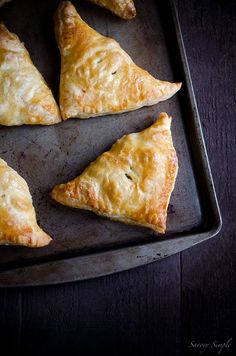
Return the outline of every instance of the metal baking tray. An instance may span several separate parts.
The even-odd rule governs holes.
[[[109,12],[85,1],[73,0],[74,4],[83,18],[98,31],[107,36],[114,37],[139,65],[160,79],[172,81],[181,81],[183,85],[179,93],[169,100],[153,106],[128,113],[85,120],[72,119],[55,126],[45,127],[36,126],[0,127],[0,156],[4,159],[26,179],[30,187],[40,226],[55,239],[48,247],[39,249],[29,249],[21,247],[0,246],[0,286],[23,286],[53,284],[97,277],[128,269],[161,259],[190,247],[217,234],[221,227],[221,218],[213,183],[183,43],[174,1],[137,0],[137,17],[129,22],[120,19]],[[86,166],[124,134],[139,131],[149,126],[159,115],[164,110],[173,117],[172,133],[179,160],[179,172],[168,210],[167,231],[166,235],[160,236],[147,229],[123,224],[99,217],[90,212],[64,207],[52,201],[48,194],[55,184],[68,181],[80,173]],[[6,5],[0,10],[0,19],[4,21],[9,29],[17,34],[27,47],[35,64],[42,73],[58,100],[60,58],[54,36],[53,15],[60,1],[46,1],[16,0]]]

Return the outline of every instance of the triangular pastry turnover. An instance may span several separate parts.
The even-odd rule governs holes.
[[[0,245],[21,245],[29,247],[41,247],[47,245],[51,240],[50,236],[45,233],[37,224],[34,208],[32,204],[32,200],[27,183],[18,173],[8,166],[4,160],[0,159]]]
[[[128,55],[115,40],[103,36],[88,26],[81,18],[72,4],[68,1],[65,1],[60,4],[55,16],[55,32],[61,55],[60,101],[60,107],[63,120],[71,117],[86,118],[110,114],[114,114],[134,110],[144,106],[152,105],[169,98],[177,92],[181,88],[181,83],[172,83],[158,80],[153,77],[146,71],[137,66]]]
[[[176,177],[178,169],[178,164],[176,152],[173,146],[170,128],[171,122],[171,118],[166,113],[162,113],[159,119],[153,125],[141,132],[127,135],[118,140],[109,151],[104,153],[86,168],[82,174],[70,182],[56,186],[53,190],[51,195],[54,199],[62,204],[72,207],[90,210],[100,215],[129,224],[133,224],[148,227],[159,233],[164,233],[166,228],[167,209],[171,193],[174,187]]]
[[[120,17],[124,19],[131,19],[136,16],[136,11],[135,6],[133,0],[88,0],[102,7],[104,7],[111,11]]]
[[[24,45],[15,34],[9,32],[3,24],[0,24],[0,125],[5,125],[9,126],[13,125],[32,124],[51,125],[61,121],[59,110],[51,92],[44,80],[42,76],[33,64],[30,58],[29,54]]]

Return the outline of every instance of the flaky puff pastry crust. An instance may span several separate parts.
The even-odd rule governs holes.
[[[153,77],[146,71],[138,67],[116,41],[101,35],[91,28],[81,19],[74,6],[69,1],[65,1],[60,4],[55,16],[55,32],[61,55],[60,101],[60,107],[63,120],[71,117],[86,118],[110,114],[115,114],[137,109],[144,106],[152,105],[169,98],[177,92],[181,87],[181,83],[172,83],[158,80]]]
[[[29,247],[41,247],[49,244],[51,240],[50,236],[45,233],[37,224],[34,208],[32,204],[32,200],[27,183],[18,173],[8,166],[4,160],[0,159],[0,245],[21,245]]]
[[[5,126],[28,124],[36,124],[49,125],[57,123],[61,121],[59,110],[51,92],[44,80],[42,76],[33,64],[30,58],[29,53],[16,35],[8,31],[4,25],[0,23],[0,125],[7,125]]]
[[[88,0],[102,7],[104,7],[111,11],[118,16],[126,20],[134,18],[136,15],[136,11],[135,6],[133,0]]]
[[[139,133],[135,133],[124,136],[113,145],[110,151],[104,153],[88,166],[81,175],[68,183],[59,185],[54,188],[51,194],[52,198],[64,205],[72,207],[90,210],[100,215],[129,224],[133,224],[148,227],[159,233],[164,233],[166,229],[166,225],[167,209],[172,190],[173,190],[178,169],[178,164],[176,152],[173,145],[170,128],[171,122],[171,118],[166,113],[162,113],[157,121],[150,127]]]

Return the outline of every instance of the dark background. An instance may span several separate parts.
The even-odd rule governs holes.
[[[236,341],[235,334],[235,262],[236,188],[236,160],[235,156],[236,138],[236,91],[235,87],[236,75],[236,1],[204,0],[178,0],[177,4],[180,22],[208,152],[223,220],[223,228],[218,236],[179,254],[140,268],[98,279],[51,287],[4,290],[0,289],[0,347],[2,351],[6,345],[6,351],[0,354],[30,355],[55,354],[80,355],[90,356],[95,355],[172,355],[217,355],[219,351],[212,345],[226,342],[232,337],[231,346],[222,350],[221,355],[233,355]],[[208,348],[199,346],[203,343],[209,343]]]

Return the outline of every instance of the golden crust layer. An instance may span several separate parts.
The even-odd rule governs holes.
[[[63,120],[71,117],[86,118],[110,114],[115,114],[137,109],[143,106],[152,105],[169,98],[177,92],[181,88],[181,83],[172,83],[158,80],[153,77],[146,71],[137,66],[128,55],[115,40],[103,36],[98,33],[87,25],[81,18],[72,4],[68,1],[64,1],[59,6],[55,16],[55,31],[56,37],[61,54],[60,102],[60,107]]]
[[[111,11],[118,16],[126,20],[134,18],[136,15],[136,11],[135,6],[133,0],[88,0],[102,7],[104,7]]]
[[[41,247],[49,244],[51,240],[50,236],[45,233],[37,224],[34,208],[32,204],[32,200],[27,183],[25,181],[18,173],[8,166],[4,160],[0,159],[0,245],[21,245],[29,247]]]
[[[157,121],[153,125],[141,132],[131,134],[124,136],[115,143],[109,151],[104,153],[86,168],[82,174],[70,182],[56,186],[51,193],[52,198],[64,205],[72,207],[90,210],[100,215],[126,223],[144,226],[148,227],[159,233],[164,233],[166,228],[167,209],[172,190],[173,190],[178,169],[178,164],[176,152],[173,146],[170,128],[171,122],[171,118],[166,113],[162,113]]]
[[[0,125],[5,125],[9,126],[27,124],[35,124],[50,125],[60,122],[61,120],[58,108],[51,91],[45,82],[42,76],[33,64],[31,60],[28,52],[17,36],[9,32],[3,24],[0,24]]]

